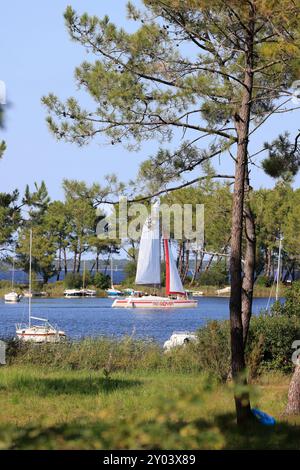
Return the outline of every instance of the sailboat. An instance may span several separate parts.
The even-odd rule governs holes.
[[[81,288],[82,296],[85,297],[96,297],[96,290],[92,289],[87,289],[85,286],[85,282],[86,264],[84,260],[83,280],[82,289]]]
[[[19,340],[25,341],[29,341],[37,343],[56,343],[66,338],[66,336],[64,332],[55,328],[49,323],[47,319],[38,317],[32,316],[31,312],[32,290],[32,230],[30,230],[30,251],[29,274],[29,286],[28,309],[28,325],[16,324],[16,335]],[[32,324],[32,320],[35,320],[41,322],[41,324],[35,325]]]
[[[166,296],[146,295],[137,296],[133,295],[122,299],[116,299],[111,307],[136,308],[192,308],[197,307],[198,302],[193,299],[189,299],[182,284],[170,247],[170,241],[165,237],[163,241],[166,265]],[[161,253],[160,255],[161,244],[159,220],[159,201],[153,207],[152,215],[147,218],[144,224],[141,237],[137,268],[135,284],[160,286],[161,282]]]
[[[92,289],[89,289],[85,288],[85,279],[86,267],[85,262],[84,260],[84,265],[82,281],[82,288],[80,289],[66,289],[64,292],[64,297],[67,298],[71,298],[92,297],[96,297],[96,290]]]
[[[113,257],[111,252],[110,261],[110,272],[111,282],[111,286],[110,288],[106,290],[108,297],[119,297],[123,295],[122,291],[119,290],[114,287],[113,282]]]
[[[21,297],[21,295],[14,291],[14,272],[15,268],[14,257],[13,259],[12,278],[12,282],[11,287],[12,291],[11,292],[4,295],[4,299],[5,303],[16,303],[20,301]]]

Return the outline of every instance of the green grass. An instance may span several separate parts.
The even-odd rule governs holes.
[[[165,371],[151,371],[115,372],[106,379],[102,371],[49,369],[45,367],[12,366],[0,368],[0,448],[5,449],[138,449],[142,448],[179,449],[271,449],[275,448],[300,449],[300,419],[296,418],[285,421],[281,416],[285,406],[289,377],[280,375],[267,375],[250,387],[254,405],[275,416],[278,420],[277,426],[270,428],[254,425],[242,431],[235,424],[231,387],[217,382],[204,374],[194,373],[177,373]]]

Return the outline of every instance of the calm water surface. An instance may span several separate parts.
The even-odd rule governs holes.
[[[66,332],[69,338],[76,339],[89,336],[94,337],[102,335],[119,337],[130,334],[135,330],[135,337],[142,338],[151,338],[162,343],[176,330],[186,330],[193,331],[213,319],[226,319],[229,315],[229,298],[204,297],[199,299],[198,308],[192,309],[175,309],[165,310],[119,309],[111,308],[113,300],[100,298],[70,299],[32,299],[32,315],[47,318],[52,324],[57,325]],[[19,304],[9,305],[0,300],[0,337],[12,337],[15,333],[15,324],[21,322],[27,322],[28,308],[28,299],[23,299]],[[254,303],[254,313],[256,314],[266,307],[268,298],[255,298]]]

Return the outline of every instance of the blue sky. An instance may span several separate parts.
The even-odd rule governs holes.
[[[63,178],[83,179],[90,183],[103,181],[103,176],[109,173],[117,173],[122,180],[133,178],[141,161],[157,149],[156,142],[149,142],[138,152],[129,152],[121,146],[105,146],[103,138],[85,148],[79,148],[74,145],[56,141],[49,132],[45,123],[45,111],[40,102],[41,96],[53,92],[63,99],[77,93],[73,78],[74,67],[88,57],[79,45],[71,42],[64,25],[63,13],[68,3],[81,12],[87,11],[98,16],[108,14],[113,21],[126,28],[131,27],[125,16],[126,0],[53,0],[46,2],[31,0],[24,2],[11,0],[2,3],[1,8],[0,42],[1,58],[0,79],[6,82],[8,99],[12,104],[6,111],[6,129],[1,132],[7,143],[8,149],[0,163],[0,191],[9,191],[17,187],[22,193],[27,183],[31,184],[45,180],[52,198],[62,198],[61,182]],[[261,143],[277,136],[278,132],[288,130],[293,134],[299,127],[299,110],[291,115],[286,115],[273,119],[259,132],[251,145],[253,150],[261,148]],[[254,168],[252,174],[254,186],[272,186],[273,181]],[[228,173],[233,170],[227,166],[232,164],[226,158],[226,164],[221,165],[221,170]],[[300,177],[296,178],[295,185],[299,186]]]

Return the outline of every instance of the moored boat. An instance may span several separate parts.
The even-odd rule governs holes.
[[[186,331],[177,331],[173,332],[170,338],[170,339],[165,342],[163,348],[167,351],[175,347],[182,346],[192,341],[196,341],[197,337],[195,333]]]
[[[162,297],[149,295],[150,296],[145,296],[137,297],[133,296],[127,297],[123,299],[116,299],[112,306],[122,308],[148,308],[152,309],[159,308],[159,309],[166,308],[193,308],[197,307],[197,301],[183,297],[179,296],[175,298]]]
[[[45,324],[40,325],[26,326],[22,326],[22,324],[18,324],[16,327],[16,335],[19,340],[40,343],[56,343],[66,338],[64,331],[59,330],[54,327],[45,319],[31,316],[31,319],[39,320]]]
[[[21,297],[21,295],[15,292],[11,292],[9,293],[4,295],[4,299],[5,303],[18,303],[20,301]]]
[[[189,298],[187,293],[184,289],[177,268],[176,264],[171,252],[169,239],[163,239],[166,267],[166,297],[152,295],[150,296],[133,294],[123,299],[117,299],[113,302],[112,307],[121,308],[164,309],[175,308],[193,308],[197,307],[197,301]],[[159,286],[161,283],[161,266],[159,213],[159,202],[153,206],[152,214],[146,220],[143,226],[140,244],[136,276],[136,285],[148,285]]]
[[[17,339],[24,341],[28,341],[42,343],[57,343],[65,339],[66,335],[64,331],[60,330],[53,326],[48,322],[48,319],[32,316],[31,312],[32,296],[32,230],[30,230],[30,249],[29,270],[28,313],[28,324],[25,325],[21,324],[16,324],[16,335]],[[40,322],[38,325],[33,325],[31,320],[36,320]]]
[[[83,296],[83,292],[82,289],[66,289],[64,292],[64,297],[67,298],[76,298],[81,297]]]
[[[12,277],[11,286],[12,291],[4,295],[4,299],[5,303],[18,303],[20,300],[22,296],[16,292],[14,290],[14,280],[15,262],[13,257]]]
[[[124,295],[123,292],[117,289],[112,285],[112,287],[106,290],[106,292],[109,298],[110,297],[120,297]]]

